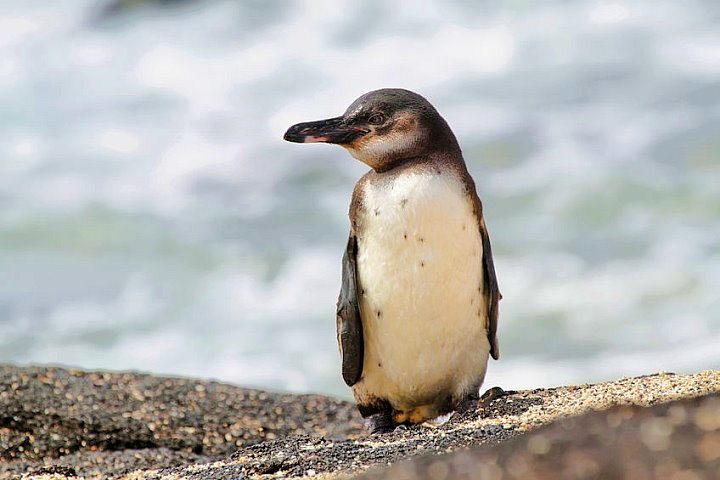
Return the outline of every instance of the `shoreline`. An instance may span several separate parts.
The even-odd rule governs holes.
[[[320,395],[281,394],[243,388],[217,382],[146,374],[74,370],[52,367],[19,367],[4,365],[0,367],[0,478],[89,479],[159,480],[201,478],[345,478],[366,472],[374,478],[392,478],[374,469],[391,464],[400,469],[406,460],[427,474],[428,458],[472,448],[472,454],[465,461],[482,462],[487,452],[530,437],[525,434],[574,416],[581,419],[605,416],[608,409],[635,409],[649,415],[667,415],[666,402],[696,402],[687,408],[715,408],[720,419],[720,401],[711,403],[720,393],[720,370],[711,370],[692,375],[655,374],[603,383],[519,391],[496,399],[484,408],[473,408],[455,415],[440,427],[417,426],[380,436],[367,436],[354,404]],[[454,460],[448,459],[447,468],[453,471]]]

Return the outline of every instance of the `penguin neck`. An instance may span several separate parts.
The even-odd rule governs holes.
[[[390,161],[385,161],[377,162],[377,167],[373,167],[374,171],[379,174],[385,173],[408,165],[412,163],[423,163],[441,159],[445,161],[449,159],[462,160],[462,152],[455,136],[449,126],[441,116],[434,123],[427,138],[424,140],[425,148],[420,152],[397,157]]]
[[[396,159],[391,162],[383,163],[376,168],[371,170],[378,175],[395,173],[401,171],[412,165],[417,165],[437,163],[443,164],[450,162],[458,162],[463,163],[463,159],[462,154],[459,148],[451,149],[446,146],[442,148],[439,147],[427,150],[420,154]]]

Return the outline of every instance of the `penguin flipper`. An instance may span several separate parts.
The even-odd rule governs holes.
[[[357,294],[356,258],[357,250],[357,240],[352,231],[349,236],[348,243],[343,256],[342,267],[342,285],[337,304],[336,321],[338,343],[342,359],[342,375],[345,382],[348,386],[352,386],[360,379],[363,368],[364,346],[363,331]]]
[[[497,337],[497,332],[499,305],[499,301],[502,297],[498,285],[492,254],[491,246],[488,231],[481,214],[479,224],[483,250],[483,263],[484,293],[488,310],[487,314],[488,320],[487,336],[490,343],[490,354],[494,360],[499,359],[500,352]]]

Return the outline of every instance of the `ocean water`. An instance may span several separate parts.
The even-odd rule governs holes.
[[[720,3],[715,0],[407,2],[253,1],[166,1],[102,11],[103,2],[86,0],[0,1],[0,362],[45,363],[209,377],[249,386],[350,396],[340,377],[334,325],[341,256],[348,229],[347,208],[353,184],[366,170],[337,146],[285,144],[281,134],[292,123],[338,115],[357,96],[375,87],[405,87],[427,95],[454,128],[484,203],[502,294],[500,327],[501,361],[491,362],[486,385],[519,388],[588,382],[659,371],[690,372],[720,366]]]

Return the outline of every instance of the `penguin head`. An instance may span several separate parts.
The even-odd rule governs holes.
[[[452,148],[459,149],[457,142],[446,122],[425,98],[413,92],[402,89],[381,89],[364,94],[352,103],[342,116],[318,121],[299,123],[289,128],[283,138],[288,141],[300,143],[333,143],[341,145],[354,157],[377,171],[386,171],[407,160],[429,154],[434,150]]]

